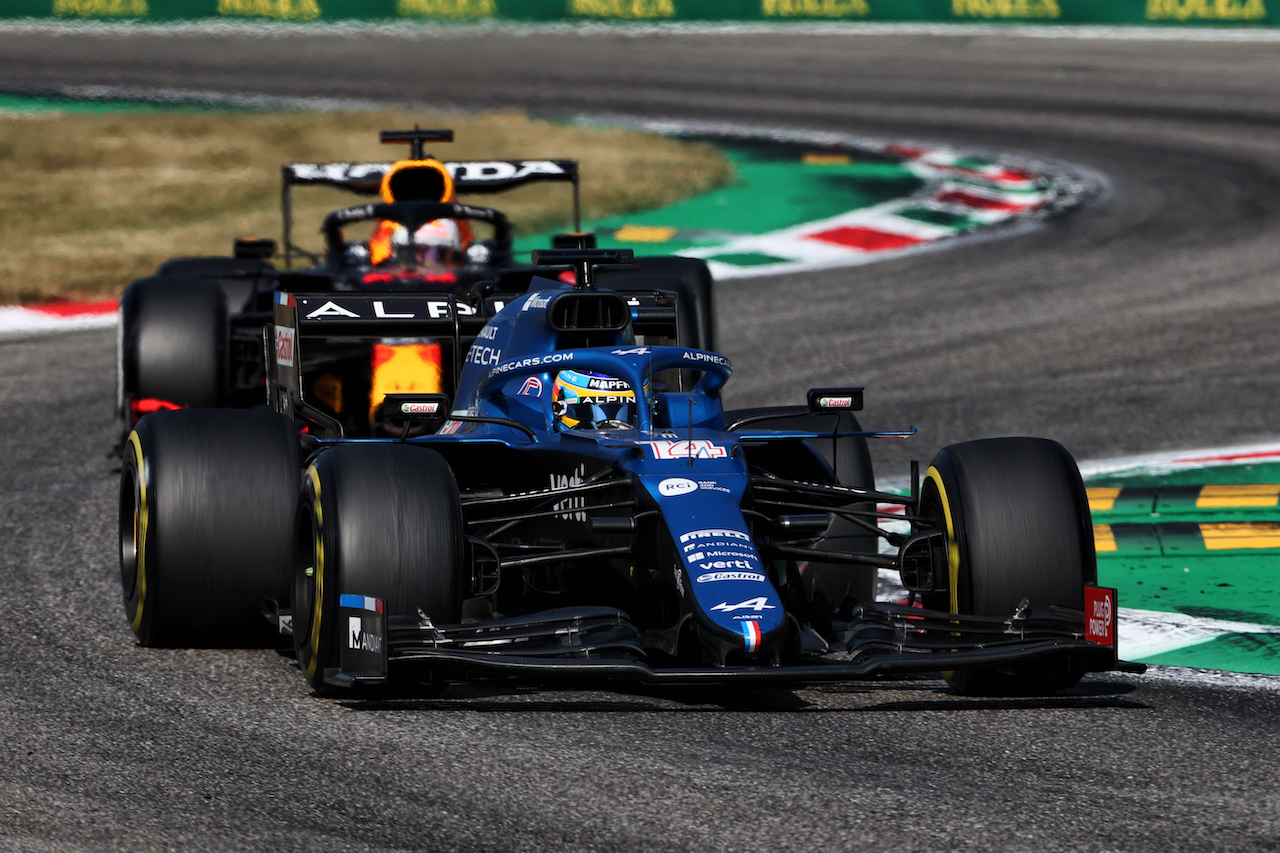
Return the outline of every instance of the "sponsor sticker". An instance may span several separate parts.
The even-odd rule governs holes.
[[[848,409],[853,407],[853,398],[850,396],[821,396],[818,401],[819,407],[826,409]]]
[[[518,180],[534,175],[564,175],[566,170],[551,161],[468,161],[466,162],[450,162],[445,164],[454,179],[475,182],[491,181],[496,182]]]
[[[433,402],[405,402],[401,404],[400,409],[403,414],[420,414],[433,415],[437,413],[440,407],[440,403],[432,401]]]
[[[696,364],[704,364],[708,363],[727,368],[731,368],[731,362],[725,357],[711,353],[696,351],[687,351],[683,357],[683,361]]]
[[[559,513],[558,517],[567,521],[571,520],[581,522],[587,520],[584,512],[580,511],[585,505],[585,496],[578,495],[561,500],[554,504],[552,508]],[[585,465],[578,465],[571,474],[550,474],[550,490],[563,490],[582,485],[585,477]]]
[[[1116,647],[1116,611],[1117,589],[1086,585],[1084,589],[1085,595],[1085,637],[1086,641],[1109,647]]]
[[[530,367],[562,363],[572,362],[575,354],[571,352],[555,352],[543,356],[523,358],[502,364],[494,368],[492,372],[495,375],[501,375]]]
[[[682,545],[700,540],[738,540],[750,543],[752,539],[748,533],[738,530],[717,528],[690,531],[680,535],[679,540]]]
[[[486,367],[496,365],[501,361],[501,350],[497,348],[476,343],[469,349],[466,362],[475,364]]]
[[[526,301],[522,307],[521,311],[526,311],[546,308],[551,299],[550,295],[544,296],[539,292],[531,295]]]
[[[725,458],[728,454],[727,448],[707,439],[694,439],[690,440],[658,441],[645,442],[650,446],[656,460],[679,460],[692,458],[705,459]]]
[[[296,333],[294,328],[277,326],[275,346],[277,364],[287,367],[295,367],[295,353]]]
[[[767,579],[763,574],[756,572],[734,571],[723,571],[721,572],[709,572],[699,575],[696,579],[697,583],[728,581],[763,582]]]
[[[662,496],[670,497],[688,494],[695,491],[699,488],[698,483],[688,479],[682,478],[669,478],[660,482],[659,487],[659,491]]]
[[[332,301],[326,301],[323,305],[307,314],[307,319],[316,319],[326,317],[333,317],[337,316],[349,318],[359,318],[360,315],[339,305]]]
[[[698,563],[698,568],[704,571],[726,569],[740,569],[745,570],[758,569],[759,565],[756,560],[749,558],[740,558],[728,560],[711,560]]]

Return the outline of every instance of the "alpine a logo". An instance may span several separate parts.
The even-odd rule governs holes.
[[[697,490],[699,485],[694,481],[682,478],[669,478],[662,481],[659,485],[659,491],[662,496],[669,497],[688,494]]]
[[[758,613],[770,609],[776,609],[776,606],[768,603],[768,599],[764,595],[734,604],[730,604],[725,602],[712,607],[711,610],[727,613],[732,613],[741,610],[750,610]]]

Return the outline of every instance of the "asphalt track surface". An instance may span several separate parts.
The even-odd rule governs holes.
[[[680,693],[462,687],[438,697],[362,703],[312,698],[289,658],[267,651],[157,651],[135,648],[117,599],[114,472],[105,457],[113,392],[112,333],[96,331],[0,340],[0,542],[0,683],[0,848],[21,850],[178,849],[689,850],[1274,850],[1280,847],[1280,688],[1275,680],[1185,679],[1177,672],[1091,678],[1064,696],[1033,700],[963,700],[929,678],[802,690]],[[0,89],[103,85],[372,99],[433,105],[711,120],[966,145],[1066,160],[1107,176],[1111,192],[1084,210],[1033,232],[863,268],[724,286],[720,329],[742,403],[796,401],[808,385],[866,384],[868,426],[919,425],[920,437],[876,452],[885,478],[949,441],[1017,432],[1057,437],[1082,459],[1276,438],[1280,310],[1280,53],[1273,44],[872,34],[458,33],[446,38],[285,32],[277,37],[0,31]]]

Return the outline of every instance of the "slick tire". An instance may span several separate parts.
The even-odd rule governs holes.
[[[1034,606],[1056,605],[1083,611],[1083,585],[1096,581],[1096,560],[1091,519],[1084,487],[1075,461],[1061,445],[1049,440],[1017,437],[981,440],[949,446],[940,451],[927,471],[921,490],[921,516],[945,533],[949,573],[948,592],[925,598],[925,605],[952,613],[985,616],[1011,616],[1025,597]],[[944,673],[949,683],[959,693],[973,695],[1045,695],[1074,685],[1083,676],[1083,665],[1069,658],[1031,666],[976,669]]]
[[[402,444],[342,445],[319,455],[305,472],[295,534],[293,621],[295,648],[300,667],[313,688],[322,693],[333,692],[325,672],[339,667],[343,626],[337,625],[338,598],[345,593],[383,599],[387,618],[427,614],[437,625],[460,622],[462,590],[460,572],[463,556],[462,522],[458,488],[451,469],[440,454],[428,448]]]
[[[124,448],[119,500],[119,534],[121,581],[126,617],[141,646],[171,647],[263,647],[278,639],[262,612],[267,599],[282,603],[288,600],[294,521],[300,466],[298,437],[284,417],[263,411],[213,410],[163,411],[144,417],[130,434]]]
[[[210,408],[223,406],[228,380],[229,320],[225,295],[216,281],[177,275],[152,277],[133,282],[122,295],[118,345],[118,405],[120,417],[130,426],[129,400],[156,399],[187,407]]]

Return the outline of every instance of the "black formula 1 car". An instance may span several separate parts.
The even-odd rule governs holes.
[[[1141,668],[1116,659],[1116,592],[1098,587],[1090,514],[1078,467],[1059,443],[1035,438],[998,438],[951,445],[938,453],[922,478],[914,464],[909,495],[875,491],[866,440],[911,433],[865,431],[856,420],[862,388],[812,389],[802,406],[726,412],[720,401],[732,365],[714,352],[678,345],[679,308],[594,286],[598,265],[626,263],[629,250],[540,252],[544,265],[573,265],[575,283],[542,276],[490,318],[458,301],[437,312],[422,295],[279,292],[274,296],[268,411],[190,409],[149,414],[128,435],[120,491],[121,578],[127,619],[142,645],[259,645],[289,634],[302,672],[319,693],[402,682],[433,683],[512,678],[685,685],[832,682],[890,673],[940,672],[964,693],[1045,693],[1067,688],[1088,672]],[[345,438],[340,422],[307,402],[298,370],[310,341],[369,334],[448,337],[465,356],[455,394],[391,394],[386,401],[398,438]],[[875,579],[881,570],[896,570],[908,592],[896,602],[875,600]]]
[[[145,412],[185,407],[252,407],[264,399],[267,368],[262,328],[271,315],[273,294],[281,290],[316,292],[419,292],[433,295],[438,310],[449,304],[470,306],[473,291],[493,299],[477,301],[481,311],[523,294],[537,267],[513,258],[511,222],[499,210],[457,202],[457,197],[497,193],[548,181],[571,185],[575,233],[554,237],[554,245],[593,246],[591,236],[580,233],[578,164],[573,160],[441,161],[423,152],[425,143],[452,140],[452,130],[382,131],[382,142],[410,144],[411,158],[390,163],[294,163],[282,168],[283,245],[264,239],[236,240],[234,257],[188,257],[167,261],[151,276],[132,282],[122,296],[118,345],[117,419],[121,441]],[[314,404],[340,420],[349,435],[375,435],[385,431],[380,406],[386,393],[451,393],[458,378],[437,340],[427,337],[393,339],[382,337],[308,347],[307,394]],[[615,275],[617,288],[667,292],[669,300],[682,302],[686,344],[715,349],[711,275],[702,260],[660,256],[641,259],[634,269]],[[308,249],[296,241],[292,194],[297,187],[332,187],[380,200],[330,212],[319,231],[324,245]],[[459,240],[457,251],[433,250],[430,259],[410,238],[391,244],[386,257],[371,258],[370,231],[391,222],[410,235],[432,222],[450,222]]]

